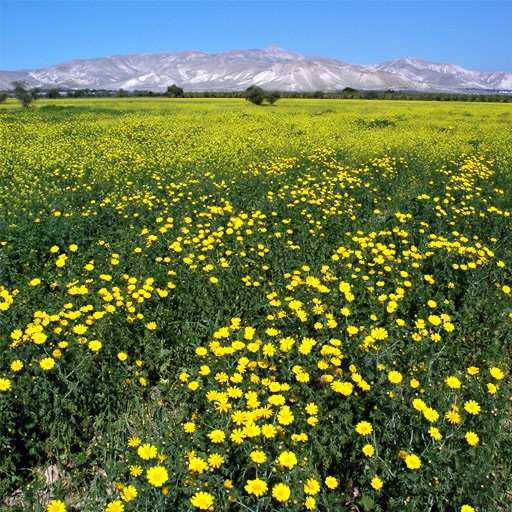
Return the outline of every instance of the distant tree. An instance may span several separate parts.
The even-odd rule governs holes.
[[[60,93],[58,89],[55,88],[48,90],[46,93],[47,98],[52,99],[56,99],[60,97]]]
[[[277,91],[265,92],[261,87],[253,85],[246,89],[243,94],[244,98],[252,103],[257,105],[261,105],[265,101],[272,105],[281,97]]]
[[[267,93],[265,97],[265,101],[266,101],[271,105],[273,105],[276,101],[280,99],[280,95],[278,92],[274,91]]]
[[[0,92],[0,104],[3,103],[5,103],[8,97],[8,94],[5,92]]]
[[[28,84],[24,81],[13,81],[12,85],[14,89],[14,95],[21,103],[22,107],[27,108],[31,103],[37,99],[38,89],[31,89],[30,92],[27,88]]]
[[[121,88],[122,89],[117,90],[116,93],[116,97],[118,97],[123,98],[128,96],[128,94],[125,90]]]
[[[266,98],[266,94],[264,90],[258,86],[252,85],[245,90],[244,95],[245,99],[250,102],[257,105],[261,105]]]
[[[167,92],[166,90],[165,96],[169,97],[170,98],[183,98],[184,96],[184,90],[180,87],[175,84],[172,85],[167,87]]]

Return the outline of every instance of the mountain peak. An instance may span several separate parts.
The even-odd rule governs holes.
[[[486,90],[512,91],[512,73],[486,73],[466,70],[456,65],[435,63],[408,57],[370,66],[352,65],[333,58],[314,57],[289,52],[276,45],[271,45],[264,49],[233,50],[214,54],[191,50],[175,53],[119,55],[108,57],[70,61],[42,69],[17,71],[0,71],[0,90],[10,90],[14,80],[25,80],[30,87],[72,89],[90,88],[114,90],[118,89],[162,91],[172,84],[177,84],[187,91],[241,91],[252,85],[257,85],[271,90],[296,91],[335,91],[349,87],[361,90],[406,90],[454,92]]]
[[[275,58],[286,60],[292,60],[303,59],[304,57],[303,55],[289,52],[275,45],[269,45],[264,51],[264,53],[271,56]]]

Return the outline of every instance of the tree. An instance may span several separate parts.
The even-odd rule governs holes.
[[[33,89],[29,91],[27,88],[28,84],[24,81],[14,81],[12,83],[14,90],[14,95],[21,103],[22,107],[27,108],[31,103],[37,99],[37,95],[38,89]]]
[[[60,93],[58,89],[55,88],[48,90],[46,93],[47,98],[52,99],[56,99],[60,97]]]
[[[250,102],[257,105],[261,105],[266,98],[266,94],[264,90],[258,86],[252,85],[245,90],[244,95],[245,99]]]
[[[116,91],[116,97],[123,98],[128,96],[128,92],[121,88]]]
[[[0,104],[3,103],[5,103],[8,97],[8,94],[5,92],[0,92]]]
[[[170,86],[169,85],[165,94],[165,95],[170,98],[183,98],[184,96],[184,90],[180,87],[175,84],[174,84]]]
[[[267,93],[265,99],[270,105],[273,105],[279,98],[280,100],[280,95],[278,92],[274,91]]]
[[[258,105],[262,105],[263,101],[267,101],[271,106],[280,98],[280,94],[276,91],[272,91],[268,92],[262,89],[261,87],[253,85],[248,88],[244,91],[243,96],[247,100],[254,104]]]

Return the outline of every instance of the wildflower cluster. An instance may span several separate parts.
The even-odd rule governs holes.
[[[440,511],[506,510],[510,475],[510,343],[512,331],[512,250],[509,243],[510,203],[510,113],[493,114],[502,106],[456,106],[462,114],[422,105],[383,105],[379,120],[364,102],[343,111],[336,102],[286,103],[279,109],[252,110],[242,101],[179,105],[152,100],[139,112],[112,109],[84,112],[50,107],[20,113],[1,108],[0,205],[5,213],[0,220],[0,446],[9,448],[0,463],[2,496],[18,490],[51,512],[75,509],[112,512],[144,510],[426,510],[435,505]],[[55,483],[36,476],[56,466],[61,470]]]

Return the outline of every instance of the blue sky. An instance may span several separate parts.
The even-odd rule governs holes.
[[[512,71],[512,1],[436,1],[432,0],[386,1],[354,0],[350,1],[300,0],[251,1],[149,0],[145,1],[101,0],[0,0],[0,70],[11,70],[40,68],[70,60],[131,53],[177,52],[184,50],[197,50],[215,53],[234,49],[265,48],[273,44],[290,51],[312,56],[332,57],[354,64],[371,64],[408,56],[439,62],[451,63],[479,71]]]

